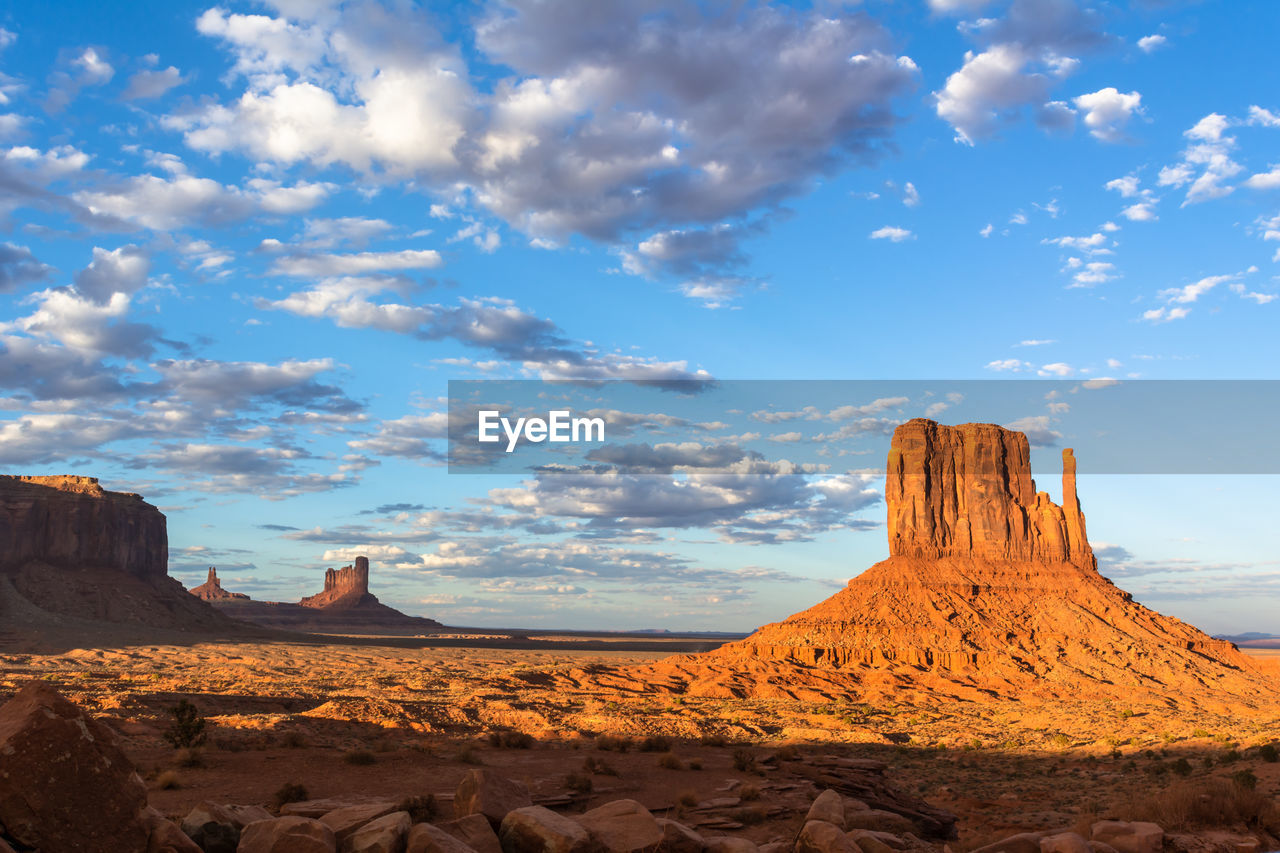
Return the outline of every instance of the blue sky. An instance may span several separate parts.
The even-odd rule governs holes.
[[[322,568],[368,552],[383,600],[454,624],[747,629],[811,604],[886,553],[880,484],[863,459],[831,454],[821,468],[796,470],[783,442],[738,443],[752,452],[729,464],[723,430],[696,437],[711,459],[616,484],[605,500],[553,488],[539,475],[450,475],[442,465],[449,379],[1062,379],[1274,379],[1280,287],[1280,70],[1272,43],[1280,18],[1275,3],[950,0],[780,5],[564,2],[381,4],[28,4],[0,16],[0,465],[9,472],[97,474],[109,487],[140,491],[169,514],[172,573],[190,584],[215,563],[229,588],[288,601],[316,589]],[[1280,590],[1270,512],[1278,494],[1275,476],[1082,475],[1081,497],[1107,573],[1147,603],[1216,631],[1273,629]],[[1013,420],[1068,440],[1048,402]],[[924,413],[940,399],[916,397],[877,412],[887,423]],[[690,494],[690,482],[707,484],[698,514],[662,496]],[[651,446],[670,439],[659,417],[636,427]],[[869,436],[866,458],[882,458],[888,438]]]

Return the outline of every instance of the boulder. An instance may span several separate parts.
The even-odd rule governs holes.
[[[1163,829],[1155,823],[1144,822],[1100,821],[1093,824],[1091,828],[1092,840],[1107,844],[1121,853],[1159,853],[1163,847],[1164,835]]]
[[[128,759],[117,745],[114,733],[43,682],[31,682],[0,709],[0,822],[9,837],[20,846],[81,853],[123,853],[146,850],[149,834],[145,814],[147,790]]]
[[[440,823],[439,827],[467,845],[477,853],[502,853],[501,845],[494,829],[483,815],[475,814]]]
[[[888,832],[860,829],[849,830],[849,836],[865,850],[870,850],[867,846],[863,844],[863,840],[870,840],[888,847],[893,850],[902,850],[907,846],[903,839],[896,835]]]
[[[860,849],[846,834],[840,827],[826,821],[816,820],[807,820],[797,837],[794,848],[796,853],[861,853]]]
[[[329,798],[301,801],[285,804],[279,808],[280,816],[298,816],[319,819],[324,815],[339,809],[355,805],[364,805],[373,801],[360,798],[349,798]]]
[[[895,853],[896,848],[892,847],[879,839],[876,833],[864,830],[856,830],[848,834],[849,839],[854,842],[863,853]]]
[[[345,806],[326,813],[318,819],[331,829],[340,844],[358,829],[371,821],[396,811],[396,805],[387,801]]]
[[[806,822],[814,820],[827,822],[836,826],[841,829],[845,828],[844,804],[843,799],[839,793],[828,788],[816,798],[810,808],[806,817]]]
[[[1117,849],[1104,842],[1094,840],[1090,840],[1089,845],[1093,853],[1118,853]]]
[[[476,853],[473,848],[445,829],[426,823],[422,823],[412,826],[408,833],[406,853]],[[492,834],[492,830],[482,816],[471,816],[480,819]]]
[[[245,821],[226,806],[209,801],[204,801],[193,808],[182,821],[182,830],[206,853],[235,853]],[[267,814],[262,819],[270,819],[271,815]]]
[[[901,835],[915,831],[915,826],[912,821],[905,817],[896,813],[878,809],[868,809],[864,811],[855,811],[845,810],[845,826],[846,830],[863,829],[886,832]]]
[[[318,820],[296,816],[288,816],[249,823],[243,830],[237,853],[337,853],[337,841],[331,829]]]
[[[458,785],[454,800],[455,818],[473,814],[483,814],[495,828],[501,825],[506,815],[511,811],[531,806],[532,802],[528,789],[522,784],[506,778],[486,769],[476,769],[470,771]]]
[[[597,846],[586,829],[575,821],[539,806],[527,806],[512,810],[503,818],[498,834],[504,853],[595,853]]]
[[[409,812],[397,811],[377,818],[365,824],[355,831],[340,844],[341,853],[406,853],[407,839],[412,824]]]
[[[655,853],[702,853],[705,845],[704,839],[694,830],[678,822],[663,818],[657,818],[656,822],[662,834],[661,839],[658,843]]]
[[[175,824],[155,809],[148,807],[144,813],[144,819],[148,826],[149,835],[146,849],[147,853],[207,853]]]
[[[756,844],[748,839],[728,836],[720,836],[706,839],[705,853],[758,853],[759,849]]]
[[[970,853],[1039,853],[1040,847],[1040,839],[1052,833],[1040,832],[1033,833],[1021,833],[1013,835],[1001,840],[976,849]]]
[[[1041,838],[1039,844],[1040,853],[1092,853],[1088,843],[1082,836],[1074,832],[1063,832]]]
[[[576,817],[577,821],[583,826],[611,853],[634,853],[657,845],[663,839],[663,832],[650,812],[635,800],[623,799],[610,802]]]

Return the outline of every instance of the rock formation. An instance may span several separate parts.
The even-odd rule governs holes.
[[[988,423],[947,426],[916,418],[895,430],[888,458],[885,493],[890,556],[851,580],[845,589],[813,607],[704,655],[672,657],[648,669],[614,674],[621,685],[641,679],[674,691],[708,695],[860,698],[889,691],[958,697],[1063,698],[1161,696],[1219,707],[1268,704],[1275,687],[1233,645],[1143,607],[1097,572],[1076,490],[1075,460],[1070,449],[1063,452],[1063,503],[1057,506],[1031,480],[1027,437]]]
[[[164,577],[167,572],[168,548],[165,516],[136,494],[104,491],[96,478],[76,476],[20,476],[0,475],[0,562],[0,572],[37,561],[59,568],[93,568],[123,571],[140,578]]]
[[[302,599],[300,603],[303,607],[323,608],[327,607],[348,608],[371,603],[377,603],[377,599],[369,593],[369,563],[367,557],[357,556],[353,564],[338,570],[327,568],[322,592]]]
[[[442,626],[434,620],[409,616],[383,604],[369,590],[370,571],[367,556],[357,556],[353,565],[336,570],[330,567],[326,570],[323,590],[296,603],[239,601],[229,598],[209,599],[223,612],[235,618],[267,627],[322,633],[369,634],[414,634],[431,631]]]
[[[181,585],[167,575],[168,546],[165,515],[138,495],[106,491],[95,478],[76,476],[0,476],[0,624],[6,629],[0,639],[19,642],[40,641],[56,634],[88,633],[102,642],[109,638],[104,623],[119,627],[110,635],[150,628],[176,629],[180,631],[225,630],[235,626],[204,603],[186,594]]]
[[[221,587],[216,571],[216,567],[209,566],[206,583],[189,590],[191,594],[205,601],[232,600],[249,600],[249,595],[227,591]]]

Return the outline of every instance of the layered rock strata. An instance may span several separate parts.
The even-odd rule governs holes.
[[[191,594],[205,601],[240,600],[249,600],[249,595],[233,592],[223,589],[217,576],[216,567],[211,566],[208,570],[207,579],[205,583],[189,590]]]

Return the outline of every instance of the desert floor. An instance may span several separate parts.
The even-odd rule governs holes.
[[[115,728],[152,789],[152,805],[175,816],[201,801],[268,804],[285,783],[301,784],[312,798],[437,796],[444,811],[461,775],[479,764],[526,782],[537,797],[579,808],[626,796],[711,831],[722,829],[763,842],[798,830],[821,768],[838,756],[883,760],[891,785],[959,816],[960,836],[951,849],[964,851],[1020,830],[1072,827],[1099,817],[1158,820],[1168,829],[1228,842],[1251,835],[1274,841],[1280,765],[1265,745],[1280,740],[1280,721],[1222,714],[1193,719],[1168,711],[1062,701],[1046,708],[1007,702],[809,702],[690,698],[637,692],[604,693],[582,675],[597,666],[621,666],[658,660],[666,651],[574,649],[579,638],[565,637],[563,649],[419,648],[344,643],[226,642],[71,650],[56,654],[0,653],[0,693],[8,695],[32,678],[48,680]],[[197,750],[175,750],[162,737],[174,720],[168,710],[185,697],[208,719],[206,743]],[[1280,675],[1280,650],[1251,652]]]

